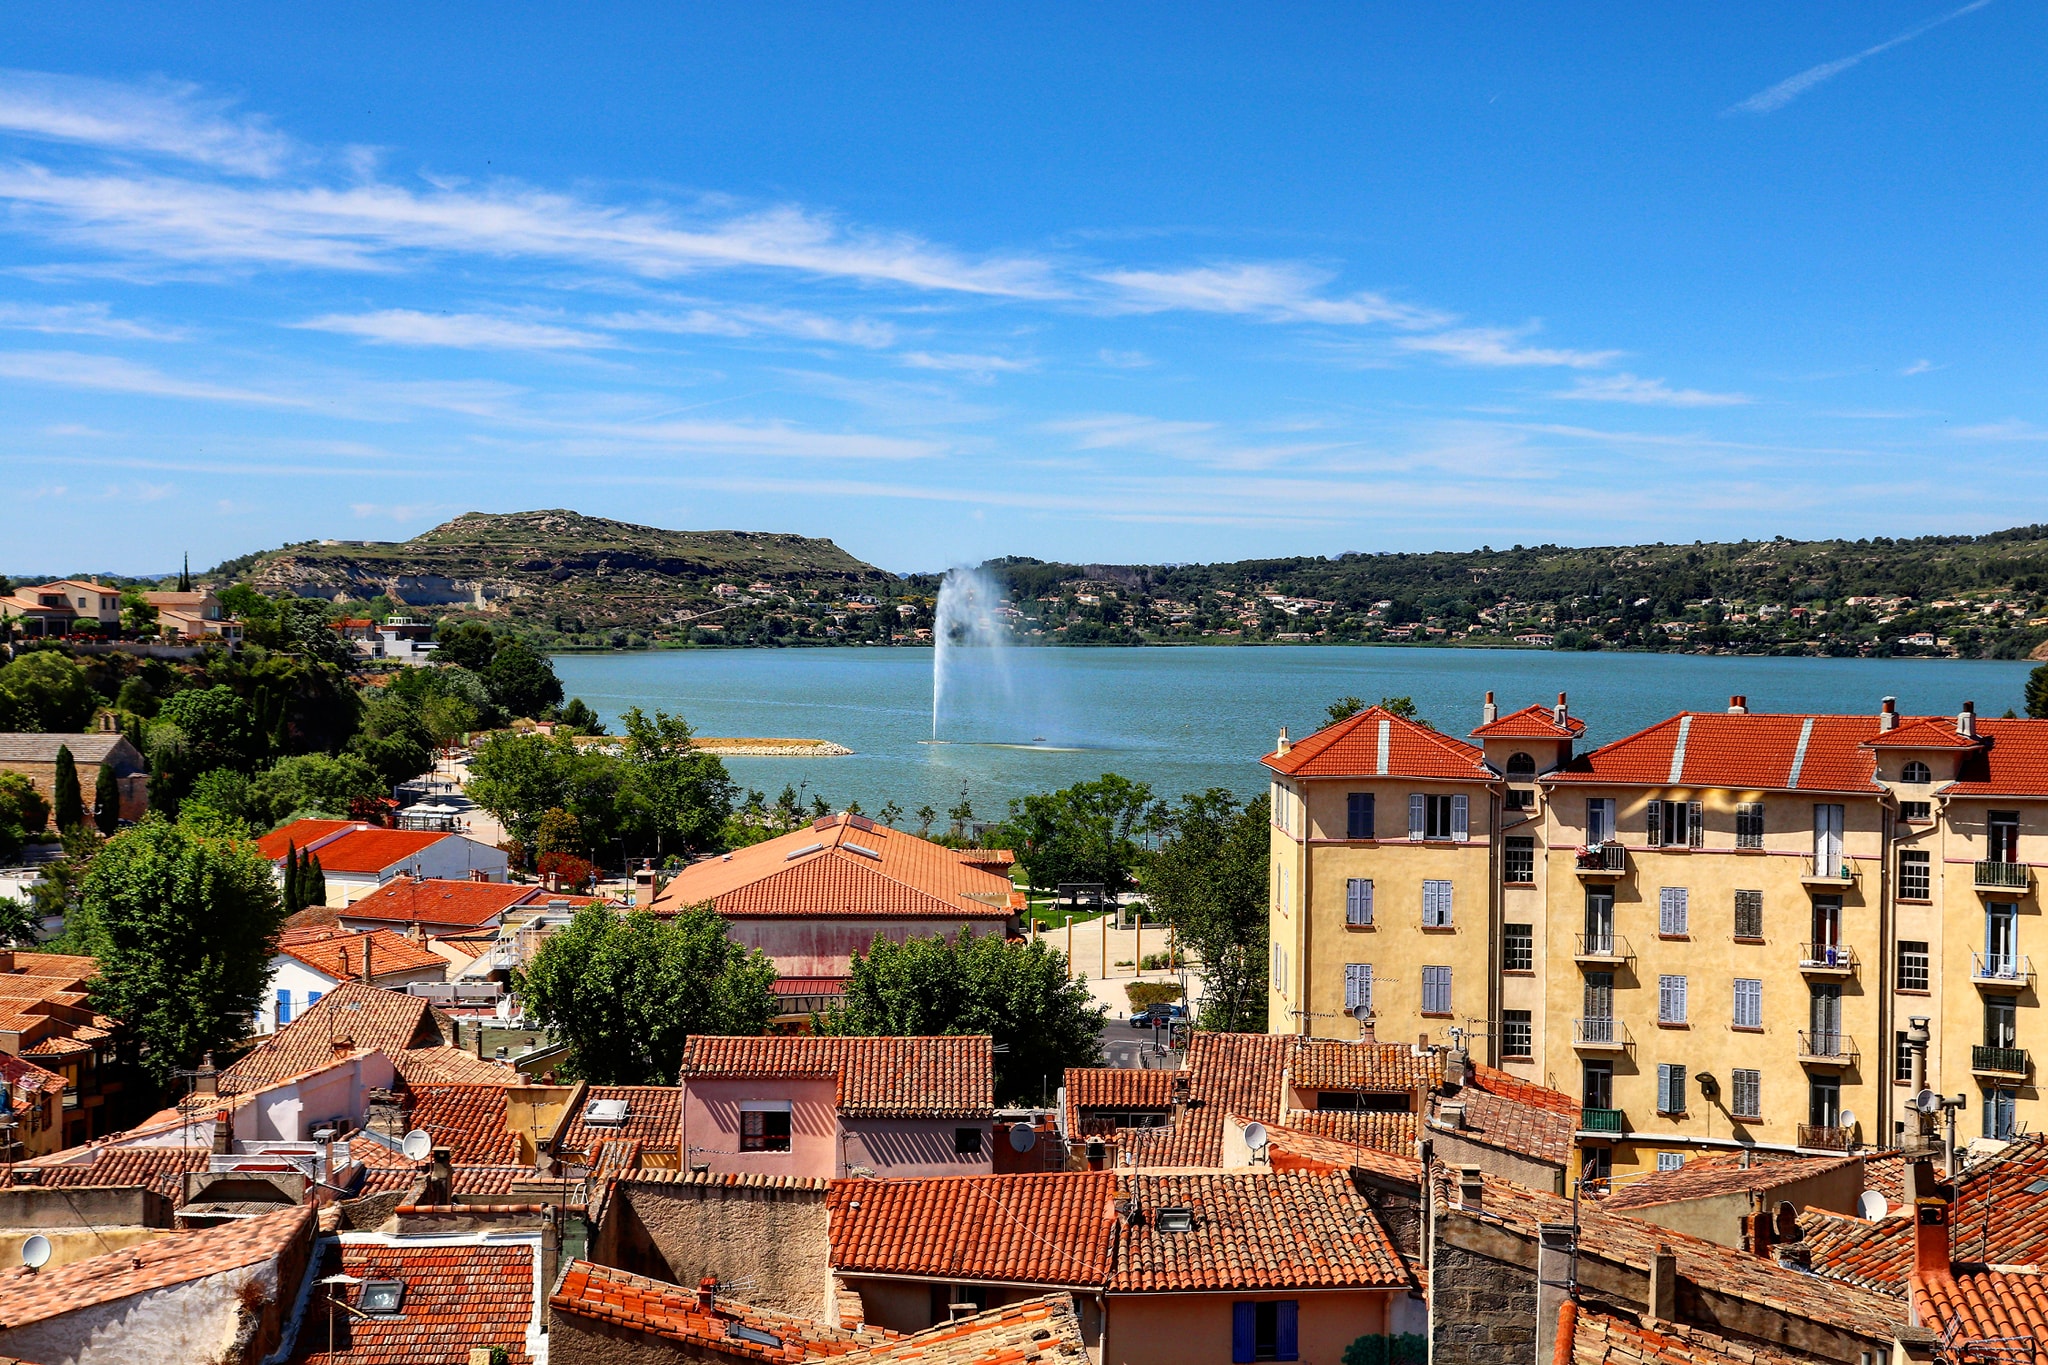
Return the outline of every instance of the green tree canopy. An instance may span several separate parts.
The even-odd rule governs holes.
[[[53,812],[59,831],[66,831],[79,827],[84,819],[82,792],[75,759],[68,745],[60,745],[55,756],[53,782]]]
[[[28,837],[43,832],[49,820],[50,807],[30,780],[14,772],[0,772],[0,860],[11,861],[19,855]]]
[[[513,988],[522,1005],[569,1047],[567,1074],[598,1084],[674,1084],[685,1038],[691,1034],[754,1035],[762,1033],[777,1009],[771,988],[776,972],[766,957],[729,939],[723,918],[704,906],[668,918],[596,905],[580,910],[566,927],[543,942],[528,966],[515,972]]]
[[[508,638],[499,645],[484,674],[492,698],[502,710],[513,716],[536,717],[562,702],[564,690],[548,658],[520,639]]]
[[[267,981],[284,912],[269,863],[250,842],[208,837],[153,817],[108,841],[92,860],[81,889],[79,939],[99,963],[92,989],[94,1007],[124,1022],[142,1045],[142,1064],[159,1084],[168,1084],[174,1072],[244,1037]]]
[[[858,1036],[991,1035],[996,1045],[996,1098],[999,1104],[1047,1103],[1067,1067],[1099,1065],[1103,1011],[1082,980],[1068,980],[1066,957],[1044,941],[1016,941],[964,931],[954,940],[940,935],[898,943],[878,937],[866,954],[854,954],[844,1005],[820,1022],[828,1033]]]
[[[1326,725],[1334,725],[1351,718],[1366,709],[1366,703],[1360,698],[1354,695],[1346,695],[1338,699],[1327,707]]]
[[[225,683],[177,692],[164,700],[148,733],[151,751],[165,750],[172,768],[192,776],[220,766],[250,772],[263,752],[264,744],[250,706]]]
[[[559,723],[566,726],[577,734],[589,736],[601,736],[606,734],[606,727],[594,709],[579,697],[570,699],[561,709],[558,718]]]
[[[85,730],[98,704],[84,670],[64,655],[48,650],[37,650],[22,655],[0,669],[0,722],[11,730],[50,733],[76,733]]]
[[[436,661],[450,663],[480,675],[487,672],[498,647],[499,637],[482,624],[474,621],[459,621],[449,618],[441,621],[436,628]]]
[[[250,826],[269,825],[266,809],[256,798],[248,775],[232,769],[214,769],[199,775],[180,805],[179,819],[196,818],[199,811],[211,812],[213,816],[242,822]]]
[[[389,795],[381,776],[361,757],[348,753],[334,758],[320,753],[285,757],[254,778],[250,790],[254,807],[267,825],[299,812],[318,812],[346,818],[355,800],[372,800]]]
[[[626,761],[632,773],[634,788],[647,814],[657,857],[673,852],[691,852],[715,847],[721,827],[732,812],[738,791],[722,761],[715,754],[691,747],[691,729],[682,717],[657,711],[650,717],[635,706],[621,716]]]
[[[1187,796],[1164,815],[1165,839],[1149,861],[1146,878],[1147,903],[1173,925],[1180,942],[1200,960],[1208,985],[1201,1003],[1200,1026],[1221,1031],[1263,1032],[1267,1028],[1269,805],[1265,795],[1243,805],[1228,789],[1216,788]]]
[[[2024,699],[2025,712],[2028,717],[2039,719],[2048,718],[2048,663],[2043,663],[2031,671],[2025,684]]]
[[[996,835],[1014,850],[1031,886],[1044,889],[1068,882],[1101,883],[1111,895],[1130,889],[1143,852],[1136,839],[1145,822],[1152,799],[1151,787],[1112,773],[1056,792],[1032,794],[1011,803],[1011,815]]]
[[[121,794],[118,778],[111,763],[103,762],[97,768],[94,801],[94,822],[101,834],[111,836],[119,827]]]

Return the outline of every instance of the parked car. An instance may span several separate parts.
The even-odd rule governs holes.
[[[1187,1015],[1184,1005],[1167,1003],[1149,1006],[1132,1014],[1130,1021],[1132,1027],[1137,1029],[1166,1028],[1186,1021]]]

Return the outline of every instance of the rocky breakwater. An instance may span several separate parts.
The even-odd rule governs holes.
[[[779,738],[709,737],[698,736],[691,739],[692,747],[725,756],[750,757],[826,757],[851,755],[854,751],[837,743],[819,739]]]

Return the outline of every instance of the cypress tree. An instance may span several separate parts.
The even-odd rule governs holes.
[[[81,825],[84,819],[81,789],[75,759],[67,745],[60,745],[56,756],[52,806],[55,823],[59,831],[67,831]]]
[[[192,582],[189,571],[189,551],[184,556],[183,565],[179,579],[178,591],[182,593],[188,593],[192,591]]]
[[[95,824],[103,835],[111,836],[118,827],[120,815],[120,787],[111,762],[102,762],[98,768],[95,791]]]
[[[308,873],[305,894],[302,898],[303,904],[319,906],[324,905],[327,892],[323,868],[316,854],[309,854],[304,866]]]
[[[304,907],[300,898],[300,865],[294,842],[289,842],[283,877],[283,899],[287,916]]]

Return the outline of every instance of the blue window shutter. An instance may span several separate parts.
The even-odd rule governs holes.
[[[1452,837],[1459,842],[1466,841],[1469,833],[1469,796],[1461,794],[1452,796]]]
[[[1283,1361],[1298,1360],[1298,1301],[1280,1301],[1276,1304],[1277,1330],[1277,1359]]]
[[[1233,1306],[1233,1338],[1232,1359],[1235,1365],[1248,1365],[1255,1357],[1256,1305],[1250,1302],[1235,1302]]]
[[[1417,793],[1409,796],[1409,827],[1408,836],[1411,841],[1419,841],[1424,838],[1425,826],[1425,796]]]
[[[317,991],[312,991],[308,993],[306,1004],[309,1008],[313,1005],[317,1004],[322,997],[324,993]]]
[[[282,1025],[291,1021],[292,999],[290,990],[278,990],[277,995],[277,1024]]]

